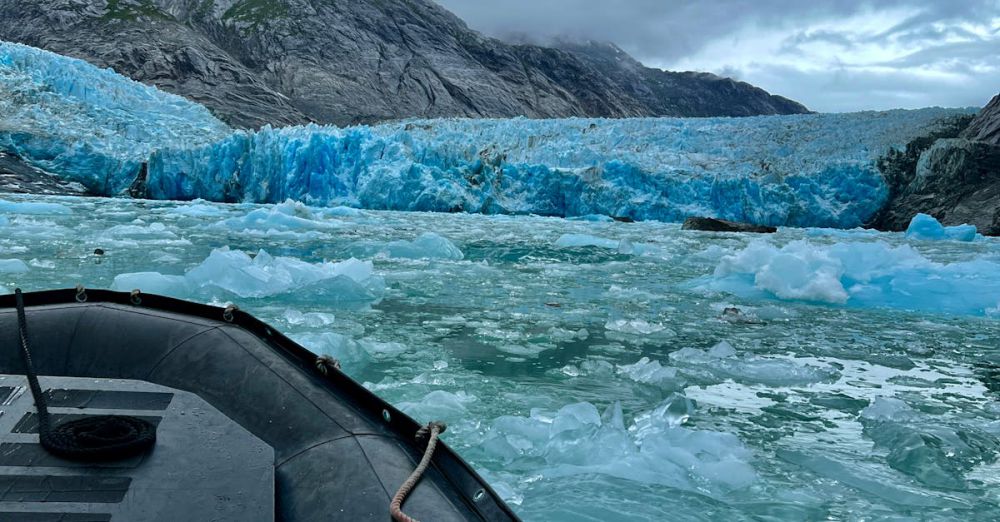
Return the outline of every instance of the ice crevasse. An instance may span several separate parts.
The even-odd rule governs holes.
[[[969,111],[945,109],[739,118],[647,118],[616,120],[584,118],[555,120],[417,120],[347,128],[312,126],[234,132],[212,116],[204,107],[83,62],[25,46],[0,42],[0,150],[10,150],[42,169],[81,183],[97,195],[116,195],[131,187],[144,161],[149,167],[144,194],[159,199],[280,203],[289,198],[312,205],[417,211],[453,211],[568,216],[618,216],[644,220],[677,221],[695,214],[774,225],[856,227],[870,218],[883,205],[888,193],[875,161],[888,151],[930,131],[943,120]]]

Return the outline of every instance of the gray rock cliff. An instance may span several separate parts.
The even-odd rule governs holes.
[[[1000,94],[969,122],[965,120],[955,122],[934,135],[921,138],[909,144],[905,150],[892,153],[881,161],[880,165],[890,190],[889,200],[878,216],[871,224],[874,228],[893,231],[904,230],[916,213],[930,214],[946,225],[973,224],[984,235],[1000,236]]]
[[[737,116],[808,112],[804,106],[741,82],[701,73],[674,73],[646,68],[616,47],[606,44],[581,44],[547,47],[508,44],[470,30],[460,19],[428,0],[0,0],[0,39],[27,44],[86,60],[201,103],[233,126],[252,127],[316,122],[343,125],[416,117],[526,117]]]

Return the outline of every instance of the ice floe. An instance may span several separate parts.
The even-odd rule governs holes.
[[[758,240],[738,252],[723,257],[710,277],[697,281],[694,286],[704,289],[727,292],[746,297],[773,298],[862,307],[882,307],[961,314],[984,315],[1000,301],[1000,264],[988,257],[950,263],[933,262],[909,245],[892,246],[884,242],[846,242],[827,245],[800,240],[777,246],[765,240]]]

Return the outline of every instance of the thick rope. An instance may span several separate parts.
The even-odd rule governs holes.
[[[320,371],[325,377],[333,370],[341,370],[342,368],[339,360],[328,355],[321,355],[318,356],[315,364],[318,371]]]
[[[46,398],[40,387],[31,357],[23,297],[20,289],[15,289],[15,295],[20,342],[27,378],[37,411],[39,439],[42,447],[54,455],[70,460],[99,461],[124,459],[146,452],[154,445],[156,438],[155,426],[144,420],[127,416],[89,416],[52,427]]]
[[[428,439],[427,446],[422,459],[416,468],[397,491],[390,504],[390,513],[395,522],[419,522],[418,520],[409,516],[402,511],[401,507],[406,498],[420,480],[430,464],[438,441],[438,436],[446,430],[446,426],[443,422],[435,421],[421,428],[416,435],[417,440]]]

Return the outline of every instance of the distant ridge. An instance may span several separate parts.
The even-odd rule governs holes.
[[[802,105],[742,82],[703,73],[676,73],[647,68],[610,43],[560,44],[555,47],[508,44],[470,30],[459,18],[428,0],[0,0],[0,39],[22,43],[86,60],[199,102],[229,124],[243,128],[316,122],[342,125],[419,117],[532,117],[742,116],[809,112]]]

